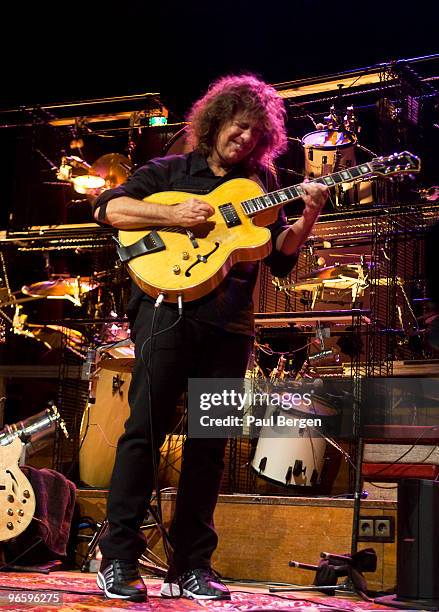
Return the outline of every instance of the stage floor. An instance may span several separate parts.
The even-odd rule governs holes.
[[[0,607],[10,612],[25,610],[29,612],[72,611],[128,610],[145,610],[181,612],[197,609],[210,609],[234,611],[257,611],[302,609],[307,612],[323,612],[332,610],[354,612],[365,610],[390,610],[387,607],[364,601],[356,597],[345,594],[331,597],[304,591],[284,594],[269,594],[267,585],[240,583],[229,584],[232,594],[232,601],[203,602],[185,599],[162,599],[159,594],[161,581],[156,578],[146,578],[149,600],[144,603],[136,603],[105,599],[95,584],[96,573],[67,572],[54,572],[46,575],[38,573],[15,573],[5,572],[0,575]]]

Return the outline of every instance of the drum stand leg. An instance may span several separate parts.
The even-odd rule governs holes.
[[[168,567],[152,550],[147,547],[145,551],[141,556],[138,561],[140,565],[154,575],[162,577],[166,575]],[[101,523],[97,523],[97,528],[88,545],[86,554],[81,564],[80,569],[81,572],[88,572],[90,567],[90,562],[94,555],[100,539],[108,525],[108,520],[106,519]],[[158,527],[157,523],[143,525],[140,527],[141,531],[157,528]]]
[[[105,530],[108,524],[107,518],[101,523],[97,523],[97,528],[90,541],[87,547],[87,551],[83,561],[82,562],[80,568],[80,572],[88,572],[90,567],[90,562],[93,557],[95,553],[98,542],[102,534]]]

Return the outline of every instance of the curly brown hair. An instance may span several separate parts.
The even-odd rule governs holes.
[[[232,119],[238,113],[243,113],[250,118],[256,120],[262,128],[261,135],[255,147],[245,162],[252,170],[261,167],[271,167],[275,158],[286,149],[287,141],[285,122],[285,109],[283,101],[274,88],[252,74],[243,74],[234,76],[224,76],[213,82],[204,96],[194,103],[188,114],[188,140],[193,146],[207,156],[211,153],[219,131],[224,124]]]

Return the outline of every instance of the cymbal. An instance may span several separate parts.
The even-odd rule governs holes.
[[[79,331],[62,326],[56,325],[38,325],[30,324],[29,327],[31,332],[35,338],[53,349],[57,349],[65,347],[72,349],[79,349],[85,345],[85,340],[83,335]]]
[[[348,264],[328,266],[317,269],[310,273],[308,277],[303,277],[293,284],[292,290],[297,291],[314,291],[320,287],[340,291],[351,289],[355,286],[363,287],[367,286],[367,273],[364,275],[364,270],[369,268],[368,264],[353,263]]]
[[[79,294],[85,293],[97,287],[97,282],[89,277],[80,277],[78,278],[61,278],[34,283],[28,286],[24,285],[21,289],[22,293],[34,297],[42,297],[63,298],[67,296],[75,296]]]
[[[88,174],[104,179],[106,189],[116,187],[125,182],[129,176],[131,171],[131,161],[126,157],[117,153],[112,153],[101,156],[93,163]]]
[[[310,273],[308,277],[299,279],[300,283],[308,281],[318,280],[320,281],[325,280],[336,279],[342,277],[347,277],[355,279],[358,278],[362,269],[362,265],[358,263],[354,264],[348,264],[328,266],[315,270]]]

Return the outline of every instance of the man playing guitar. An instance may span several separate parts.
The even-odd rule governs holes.
[[[244,378],[254,336],[252,294],[257,279],[258,263],[247,259],[231,264],[224,278],[205,294],[182,304],[167,300],[166,293],[149,295],[134,285],[128,310],[136,352],[136,360],[129,392],[130,414],[119,442],[108,502],[109,529],[99,541],[103,557],[97,583],[108,597],[140,601],[146,600],[146,589],[137,567],[137,560],[145,550],[145,539],[139,531],[154,485],[153,462],[168,430],[177,401],[186,388],[188,378]],[[154,159],[139,169],[122,186],[103,192],[96,202],[95,219],[124,231],[152,226],[180,231],[187,243],[181,259],[188,258],[197,247],[197,228],[209,223],[217,209],[202,197],[233,179],[252,179],[268,190],[273,188],[272,162],[286,148],[285,112],[283,102],[272,87],[252,75],[226,76],[213,83],[206,94],[194,104],[189,114],[189,137],[194,148],[191,153]],[[173,555],[161,591],[163,597],[190,597],[198,599],[230,599],[230,593],[211,567],[210,560],[218,542],[212,521],[224,465],[225,439],[204,439],[188,438],[185,444],[174,518],[170,530]],[[306,182],[302,187],[305,207],[302,216],[292,225],[287,225],[281,206],[276,212],[277,218],[269,227],[271,234],[271,253],[264,259],[275,276],[286,276],[296,262],[299,248],[308,237],[328,196],[327,186]],[[188,194],[170,206],[160,201],[160,191]]]

